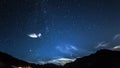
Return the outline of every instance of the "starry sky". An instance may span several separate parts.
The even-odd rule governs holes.
[[[62,58],[72,58],[81,57],[92,53],[93,52],[102,48],[106,48],[108,49],[120,44],[120,1],[118,0],[0,0],[0,50],[13,56],[24,60],[37,63],[40,61],[46,61],[51,59]]]

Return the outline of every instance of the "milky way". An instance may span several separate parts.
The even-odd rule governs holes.
[[[25,60],[31,62],[39,63],[41,61],[48,61],[53,60],[59,58],[64,58],[73,59],[77,57],[82,57],[90,54],[96,51],[97,50],[104,48],[109,49],[114,49],[119,47],[120,43],[120,7],[120,1],[116,0],[108,0],[110,1],[104,0],[0,0],[0,51],[2,51],[20,59]]]

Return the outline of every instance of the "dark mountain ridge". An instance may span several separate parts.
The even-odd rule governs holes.
[[[28,66],[32,68],[120,68],[120,52],[118,51],[114,51],[102,49],[103,50],[100,50],[95,53],[88,56],[86,56],[82,58],[77,58],[77,60],[75,62],[69,63],[64,66],[59,66],[52,64],[39,65],[31,63],[26,62],[22,60],[15,58],[9,55],[2,52],[0,52],[0,68],[11,68],[24,67],[24,68]]]

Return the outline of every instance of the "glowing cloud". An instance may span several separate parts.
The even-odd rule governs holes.
[[[29,34],[27,35],[31,38],[39,38],[43,35],[41,33],[37,34],[35,33],[31,33],[33,34]]]
[[[40,64],[45,64],[50,63],[58,65],[62,65],[63,66],[67,63],[74,62],[76,59],[62,58],[57,58],[59,59],[55,59],[48,61],[44,62],[46,61],[39,61]]]
[[[120,45],[113,47],[112,50],[120,51]]]

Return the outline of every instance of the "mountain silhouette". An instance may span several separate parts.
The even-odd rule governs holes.
[[[102,50],[97,51],[95,54],[92,54],[88,56],[82,58],[78,58],[75,62],[71,63],[65,65],[64,68],[120,68],[120,52],[119,51],[115,51],[107,50],[104,49]]]
[[[120,68],[120,52],[118,51],[114,51],[103,49],[101,50],[100,50],[95,53],[88,56],[86,56],[82,58],[77,58],[75,62],[67,63],[66,65],[62,66],[55,65],[53,64],[49,64],[41,65],[30,63],[27,62],[13,57],[5,53],[1,52],[0,53],[0,68],[15,68],[22,67],[26,68],[25,67],[27,68],[28,65],[30,67],[28,68],[32,67],[30,68]]]
[[[5,53],[1,52],[0,53],[0,68],[12,68],[12,66],[17,66],[17,67],[21,66],[25,66],[29,65],[29,63],[19,59],[13,57]]]

